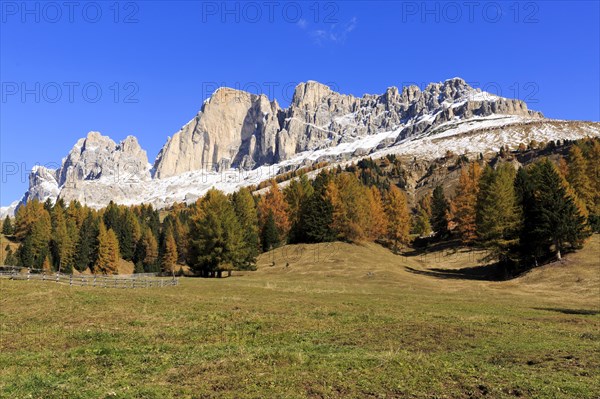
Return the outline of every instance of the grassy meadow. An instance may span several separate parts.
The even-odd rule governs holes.
[[[238,272],[226,279],[183,278],[178,287],[124,290],[61,286],[54,283],[0,280],[0,398],[454,398],[600,398],[600,237],[596,234],[581,252],[568,255],[562,263],[544,266],[512,281],[492,281],[485,268],[478,268],[480,254],[463,250],[442,250],[427,254],[395,255],[376,244],[354,245],[341,243],[287,246],[260,256],[257,272]]]

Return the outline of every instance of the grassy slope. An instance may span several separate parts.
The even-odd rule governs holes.
[[[258,271],[220,280],[184,279],[180,287],[146,290],[105,290],[59,286],[49,283],[0,280],[0,397],[78,398],[253,397],[260,398],[299,397],[395,397],[500,398],[504,397],[597,398],[600,394],[600,314],[588,314],[600,310],[600,237],[596,235],[583,251],[569,256],[564,263],[546,266],[510,282],[472,280],[480,275],[469,270],[459,273],[433,269],[459,269],[476,265],[479,257],[465,251],[429,254],[423,257],[396,256],[376,245],[329,244],[289,246],[261,256]]]

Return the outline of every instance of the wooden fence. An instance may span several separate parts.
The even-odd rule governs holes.
[[[11,270],[0,270],[0,277],[7,277],[13,280],[32,280],[52,282],[74,286],[105,288],[118,288],[123,289],[146,288],[175,286],[179,285],[179,278],[165,278],[149,277],[145,276],[141,278],[131,276],[135,275],[128,275],[124,276],[118,275],[78,275],[59,273],[33,273],[28,268],[27,273],[22,273],[15,269]]]

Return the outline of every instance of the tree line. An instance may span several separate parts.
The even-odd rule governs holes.
[[[8,246],[5,263],[64,272],[89,270],[94,273],[112,274],[117,272],[122,261],[129,261],[135,265],[135,272],[181,272],[181,265],[188,265],[196,275],[214,276],[230,270],[253,269],[259,254],[288,243],[314,243],[338,240],[351,242],[378,241],[397,251],[417,237],[430,236],[429,240],[460,239],[464,244],[485,247],[511,274],[582,246],[585,238],[600,225],[600,185],[597,161],[600,157],[600,141],[589,139],[572,144],[567,155],[554,161],[544,158],[518,170],[506,159],[506,150],[490,164],[481,159],[470,162],[464,156],[459,158],[461,170],[455,194],[448,199],[440,185],[409,207],[409,199],[403,188],[406,183],[406,174],[399,159],[392,155],[378,161],[364,159],[343,169],[339,167],[323,170],[312,180],[302,173],[281,189],[274,179],[260,196],[247,187],[228,195],[213,188],[193,204],[175,204],[167,210],[159,211],[148,205],[124,206],[112,203],[97,211],[75,201],[66,204],[60,198],[56,203],[31,201],[19,207],[13,222],[9,217],[4,220],[2,231],[21,244],[15,254]]]

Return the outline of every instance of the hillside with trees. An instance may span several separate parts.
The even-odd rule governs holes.
[[[123,206],[111,202],[106,208],[95,210],[73,200],[68,204],[59,199],[56,203],[31,201],[19,208],[14,219],[3,220],[2,233],[20,246],[7,252],[3,263],[52,271],[115,274],[121,260],[133,262],[136,272],[182,273],[184,267],[199,276],[219,276],[232,270],[253,270],[259,254],[290,243],[351,242],[378,242],[397,254],[412,245],[420,248],[446,240],[487,250],[491,261],[497,262],[508,276],[513,276],[580,248],[593,231],[600,232],[600,139],[586,139],[574,142],[523,145],[512,151],[504,147],[496,154],[470,159],[452,154],[427,164],[390,155],[378,160],[367,158],[343,167],[323,167],[310,178],[307,173],[291,173],[289,181],[273,180],[259,192],[246,187],[229,196],[214,189],[191,205],[177,204],[161,212],[149,205]]]

